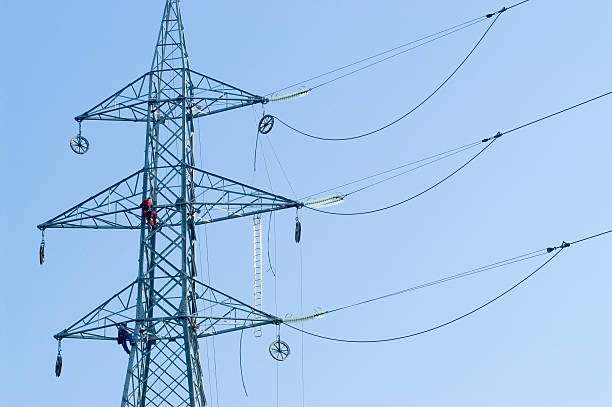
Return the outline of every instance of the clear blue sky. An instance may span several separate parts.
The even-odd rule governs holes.
[[[39,232],[35,226],[141,167],[143,162],[144,126],[112,123],[86,123],[83,130],[92,147],[85,156],[76,156],[67,145],[77,128],[73,118],[149,69],[164,1],[97,2],[27,0],[3,4],[0,109],[3,144],[1,157],[4,232],[0,238],[3,280],[1,341],[4,367],[0,371],[0,398],[4,406],[119,406],[127,358],[116,343],[63,341],[64,371],[59,380],[53,374],[57,346],[52,336],[137,277],[138,233],[52,230],[47,233],[47,264],[38,266]],[[266,351],[276,332],[268,326],[260,339],[245,331],[243,346],[244,379],[250,396],[245,398],[240,380],[238,334],[220,336],[213,342],[201,342],[202,360],[210,406],[276,405],[291,406],[305,406],[370,405],[610,406],[612,402],[612,337],[609,257],[612,238],[603,238],[569,248],[523,286],[475,315],[432,333],[404,341],[381,344],[340,344],[302,336],[283,327],[282,336],[292,349],[291,357],[278,367]],[[271,239],[278,272],[276,300],[273,275],[265,274],[265,309],[280,316],[336,307],[605,230],[610,228],[610,113],[612,98],[602,100],[504,137],[454,179],[404,206],[366,217],[334,217],[302,209],[303,238],[300,247],[292,241],[295,212],[278,213]],[[300,197],[511,128],[612,89],[611,2],[531,1],[502,15],[477,52],[448,84],[415,114],[381,134],[355,142],[327,143],[306,139],[278,125],[260,143],[260,160],[256,174],[251,170],[259,108],[231,112],[199,121],[202,168],[292,197]],[[183,0],[182,9],[192,69],[260,94],[511,4],[498,1],[406,1],[214,2]],[[486,28],[485,22],[290,102],[266,105],[266,111],[317,134],[337,137],[375,128],[406,112],[440,83],[455,67]],[[521,279],[545,259],[538,259],[332,315],[303,325],[305,329],[326,335],[368,339],[406,334],[436,325],[478,306]],[[251,225],[247,219],[208,226],[211,279],[215,286],[245,300],[251,299],[252,259]],[[356,195],[334,209],[345,211],[375,208],[410,196],[447,174],[470,156],[464,154]],[[272,150],[284,167],[292,188],[287,183]],[[264,154],[269,167],[271,187],[262,162]]]

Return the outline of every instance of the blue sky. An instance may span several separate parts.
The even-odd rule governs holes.
[[[163,1],[99,2],[26,1],[6,3],[0,101],[3,141],[1,165],[5,206],[0,219],[6,227],[1,239],[4,292],[0,304],[4,322],[0,339],[4,352],[0,397],[6,405],[34,406],[119,405],[127,358],[116,343],[64,341],[64,372],[59,380],[52,374],[57,345],[52,336],[137,277],[138,233],[52,230],[47,233],[47,264],[38,266],[39,232],[35,226],[138,169],[143,164],[144,126],[113,123],[84,123],[84,134],[92,144],[89,153],[77,157],[67,145],[78,128],[73,118],[148,70],[163,8]],[[242,359],[248,398],[243,395],[239,365],[239,335],[229,334],[200,344],[210,406],[276,405],[288,406],[463,405],[609,405],[612,401],[609,236],[568,248],[528,282],[491,306],[453,325],[413,339],[381,344],[342,344],[311,338],[281,327],[281,334],[293,349],[290,358],[278,366],[266,351],[276,332],[269,326],[260,339],[245,330]],[[609,229],[610,113],[612,99],[606,98],[504,137],[450,181],[406,205],[370,216],[338,217],[301,209],[302,244],[293,243],[294,210],[276,214],[270,241],[278,278],[265,274],[265,309],[280,316],[333,308]],[[309,140],[278,124],[261,142],[257,172],[252,167],[256,127],[262,108],[248,108],[199,120],[201,167],[294,198],[303,196],[504,131],[612,89],[610,2],[551,2],[532,0],[503,14],[473,56],[450,82],[416,113],[382,133],[358,141],[333,143]],[[192,69],[262,95],[291,83],[509,5],[502,2],[460,1],[211,2],[184,0],[182,10]],[[427,95],[452,71],[486,29],[487,21],[289,102],[265,105],[266,111],[315,134],[337,137],[371,130],[403,114]],[[402,335],[425,329],[469,311],[513,285],[545,260],[541,258],[337,313],[304,324],[304,329],[326,335],[363,339]],[[252,260],[251,223],[246,219],[207,226],[211,281],[215,286],[244,300],[251,298]],[[347,198],[337,211],[367,210],[401,200],[436,182],[471,157],[466,153]]]

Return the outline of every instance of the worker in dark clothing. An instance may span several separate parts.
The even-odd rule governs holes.
[[[118,332],[117,343],[122,345],[123,348],[127,354],[130,354],[130,350],[127,344],[129,341],[130,345],[134,345],[135,343],[132,335],[127,329],[127,327],[125,323],[121,323],[117,328],[118,328]]]

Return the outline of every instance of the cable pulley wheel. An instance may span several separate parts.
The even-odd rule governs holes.
[[[279,361],[283,361],[287,359],[290,353],[290,349],[287,343],[283,341],[278,337],[275,341],[270,344],[269,349],[270,354],[275,360]]]
[[[263,134],[265,134],[269,133],[272,129],[274,124],[274,117],[266,114],[260,120],[258,126],[258,131]]]
[[[80,135],[78,135],[70,139],[70,146],[73,151],[78,154],[83,154],[87,152],[89,148],[89,143],[87,139]]]

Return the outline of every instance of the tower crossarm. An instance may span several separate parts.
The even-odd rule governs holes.
[[[139,209],[142,194],[143,170],[139,170],[132,174],[47,221],[40,224],[38,228],[42,230],[49,228],[79,228],[102,229],[139,229],[142,221]]]
[[[188,104],[191,108],[191,113],[193,118],[197,118],[229,110],[260,103],[264,104],[268,102],[267,98],[250,93],[238,88],[205,75],[189,69],[188,74],[191,83],[192,97]]]
[[[188,320],[194,327],[200,338],[271,324],[278,324],[282,322],[280,318],[256,309],[241,301],[194,279],[191,280],[196,288],[195,307],[198,311],[194,314],[183,314],[163,292],[169,278],[157,277],[155,284],[158,288],[152,289],[151,304],[157,307],[157,314],[146,318],[136,318],[138,281],[135,281],[114,295],[67,328],[54,335],[56,339],[116,340],[119,327],[123,327],[135,337],[150,341],[174,341],[182,337],[182,332],[178,327],[184,320]],[[144,328],[135,331],[137,325]]]
[[[302,203],[205,171],[189,166],[190,173],[193,178],[193,200],[183,203],[180,198],[179,186],[171,176],[156,178],[157,184],[164,187],[163,192],[158,194],[154,208],[158,214],[160,227],[181,225],[179,214],[182,206],[188,205],[190,213],[190,221],[196,225],[216,222],[284,209],[302,207]],[[38,226],[42,230],[50,228],[120,229],[140,229],[143,218],[140,206],[142,198],[143,169],[136,172]],[[168,169],[173,167],[158,167]]]
[[[182,111],[181,107],[185,98],[175,87],[168,86],[168,74],[178,76],[185,75],[188,79],[188,86],[192,92],[186,104],[193,118],[197,118],[233,109],[260,103],[264,104],[268,102],[266,98],[248,92],[241,89],[192,70],[188,68],[182,69],[163,69],[147,72],[98,104],[74,118],[79,122],[87,120],[125,121],[132,122],[148,122],[150,111],[152,120],[162,122],[169,119],[176,119],[181,117]]]

